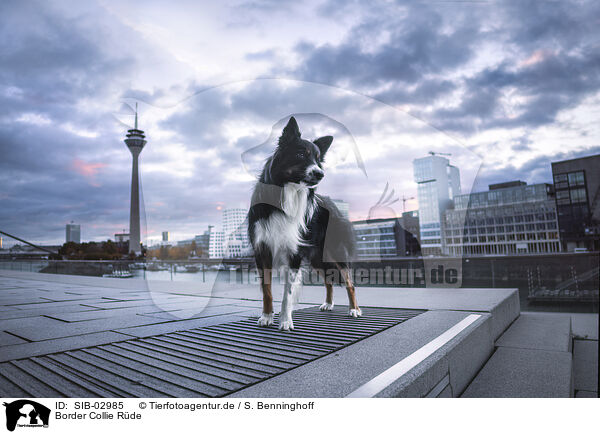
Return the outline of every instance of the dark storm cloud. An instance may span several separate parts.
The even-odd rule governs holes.
[[[559,111],[575,106],[600,88],[600,39],[596,30],[599,23],[600,3],[591,1],[543,2],[533,0],[520,2],[486,2],[479,4],[452,2],[416,2],[399,6],[395,4],[378,4],[375,8],[379,13],[374,17],[365,12],[365,19],[349,30],[344,40],[339,45],[299,43],[295,49],[301,60],[297,69],[291,72],[309,80],[358,89],[385,102],[396,104],[413,104],[413,112],[440,129],[468,134],[487,128],[535,127],[554,122]],[[508,49],[509,57],[497,65],[473,72],[461,73],[478,54],[493,58],[494,52],[483,52],[491,41]],[[457,89],[464,89],[458,105],[427,110],[450,92]],[[507,94],[514,91],[528,98],[527,102],[515,108],[517,114],[507,113],[505,109]],[[322,6],[321,11],[324,15],[357,8],[356,4],[342,6],[340,2],[332,1]],[[383,91],[377,89],[385,83]],[[385,42],[377,42],[379,36]]]
[[[458,85],[450,80],[442,79],[433,78],[422,80],[416,85],[411,88],[402,84],[395,84],[383,92],[375,94],[374,97],[380,100],[387,101],[392,101],[398,103],[407,102],[421,104],[428,104],[440,97],[456,89]]]
[[[598,13],[600,9],[598,2],[587,0],[555,1],[542,2],[534,0],[503,2],[498,11],[498,17],[501,21],[502,25],[498,27],[497,33],[507,35],[510,42],[515,43],[520,47],[531,51],[543,48],[559,47],[567,50],[592,43],[598,39],[593,36],[598,24]]]
[[[164,129],[174,131],[180,140],[195,140],[190,145],[196,149],[200,146],[217,146],[225,140],[220,127],[223,121],[227,119],[231,109],[226,93],[222,92],[220,88],[206,89],[199,89],[194,85],[190,85],[188,92],[190,96],[168,111],[174,112],[160,122],[159,126]]]
[[[562,110],[575,107],[586,97],[600,90],[600,51],[586,47],[574,54],[539,54],[540,60],[534,64],[517,69],[513,66],[505,63],[497,67],[484,70],[471,79],[466,81],[466,89],[465,96],[457,108],[437,110],[431,120],[440,128],[455,131],[471,132],[478,128],[493,128],[536,127],[554,122],[558,113]],[[520,95],[527,98],[527,102],[520,104],[511,102],[511,89],[517,89]],[[513,116],[500,108],[501,103],[509,109],[513,108],[517,114]]]
[[[69,133],[57,131],[51,126],[33,127],[23,127],[10,129],[0,127],[0,142],[4,151],[0,171],[1,199],[0,214],[3,230],[35,240],[62,238],[65,223],[71,220],[96,224],[112,225],[114,221],[127,221],[128,158],[116,157],[109,152],[91,163],[75,157],[83,155],[75,150],[79,147],[103,147],[108,138],[104,137],[96,139],[76,137]],[[86,228],[88,237],[92,235],[89,224]],[[28,225],[23,228],[24,218]]]
[[[179,107],[161,121],[160,128],[173,132],[179,141],[184,139],[190,150],[217,151],[222,159],[239,163],[240,154],[246,150],[245,145],[256,145],[263,142],[269,137],[273,123],[279,121],[282,117],[295,113],[304,108],[311,112],[328,113],[336,114],[356,105],[357,96],[348,94],[336,88],[298,81],[262,79],[247,82],[233,83],[232,85],[196,91],[191,86],[190,91],[191,96],[183,101]],[[264,131],[251,137],[244,137],[231,146],[226,144],[227,140],[224,124],[234,127],[236,122],[252,123],[264,126]],[[318,132],[306,131],[311,134],[318,134]]]
[[[464,14],[449,10],[436,10],[426,3],[415,2],[404,8],[399,8],[394,5],[388,6],[390,14],[386,16],[386,11],[376,17],[369,18],[351,29],[343,42],[338,45],[326,44],[318,46],[308,43],[297,44],[296,51],[302,59],[296,72],[308,80],[330,84],[346,85],[353,89],[364,89],[390,82],[407,86],[419,82],[428,74],[440,74],[467,62],[472,56],[473,44],[478,38],[479,30],[473,21],[465,20]],[[453,25],[452,29],[441,29],[450,17]],[[376,40],[380,37],[385,40],[380,43]]]
[[[2,3],[0,13],[3,22],[0,28],[0,51],[2,55],[2,62],[0,66],[0,79],[5,90],[4,95],[8,100],[6,89],[12,89],[12,104],[1,104],[4,114],[10,114],[10,109],[20,110],[26,107],[40,111],[47,111],[47,115],[52,115],[52,120],[73,120],[73,104],[87,97],[98,98],[100,92],[106,92],[108,86],[115,78],[110,74],[120,74],[131,65],[131,60],[126,58],[123,53],[113,53],[109,55],[102,50],[100,41],[105,37],[97,27],[92,33],[76,18],[64,18],[47,3],[7,1]]]
[[[135,59],[125,58],[125,52],[106,53],[101,42],[110,37],[101,26],[87,27],[89,17],[65,17],[48,3],[20,2],[10,1],[0,5],[0,115],[0,224],[3,230],[34,240],[45,242],[62,240],[64,236],[64,224],[72,219],[89,223],[84,229],[89,237],[99,236],[91,230],[93,226],[103,227],[110,235],[114,221],[127,221],[127,209],[117,204],[126,203],[128,158],[115,157],[112,151],[122,146],[112,141],[111,133],[116,124],[110,114],[89,111],[79,104],[84,100],[96,101],[109,94],[121,75],[135,64]],[[109,132],[106,136],[82,137],[70,130],[96,130]]]

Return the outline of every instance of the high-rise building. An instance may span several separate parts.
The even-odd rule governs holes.
[[[342,215],[347,219],[349,218],[349,203],[343,200],[339,199],[332,199],[332,200]]]
[[[169,231],[163,231],[162,234],[162,242],[168,242],[169,240]]]
[[[573,251],[577,249],[586,249],[590,251],[600,251],[600,155],[592,156],[562,161],[552,163],[552,169],[556,200],[561,243],[564,251]]]
[[[144,132],[138,129],[137,102],[136,104],[135,123],[133,129],[128,130],[126,137],[125,142],[132,155],[132,172],[131,191],[130,214],[130,225],[129,232],[130,236],[129,245],[129,251],[139,255],[141,252],[140,216],[139,180],[138,158],[146,143]]]
[[[209,258],[223,258],[225,254],[225,237],[223,231],[211,231],[209,234],[209,245],[208,254]]]
[[[249,241],[246,216],[247,217],[248,210],[243,208],[227,208],[223,210],[223,228],[224,240],[223,253],[224,257],[239,257],[244,255],[249,246]]]
[[[414,179],[418,186],[417,191],[418,195],[419,209],[420,242],[423,255],[440,255],[443,250],[442,227],[442,216],[445,211],[453,207],[453,198],[461,193],[460,176],[459,169],[450,164],[448,159],[435,155],[413,160]]]
[[[81,241],[81,230],[80,225],[75,224],[74,225],[72,221],[71,223],[66,225],[66,242],[73,242],[79,244]]]
[[[503,255],[537,253],[552,253],[561,251],[559,240],[556,208],[552,186],[548,184],[527,185],[519,180],[505,183],[490,185],[488,191],[455,196],[454,209],[449,209],[444,213],[443,236],[444,253],[453,256],[478,255]]]

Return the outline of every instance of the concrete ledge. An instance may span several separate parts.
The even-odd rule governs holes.
[[[499,347],[475,379],[468,387],[462,396],[475,398],[490,397],[496,398],[503,397],[541,398],[546,397],[572,397],[572,357],[571,353],[562,351],[548,351],[517,348]]]
[[[528,312],[524,312],[496,342],[495,345],[499,347],[506,347],[570,352],[571,350],[571,320],[569,316],[553,316]]]
[[[469,312],[429,311],[403,323],[322,358],[230,395],[234,397],[345,397],[384,371],[421,348],[467,317]],[[378,393],[376,397],[425,397],[448,375],[450,391],[445,387],[440,391],[441,395],[451,393],[455,397],[474,376],[491,353],[493,346],[491,331],[491,318],[489,314],[482,314],[476,321],[414,368]]]
[[[583,340],[575,339],[573,348],[574,370],[574,388],[579,391],[589,391],[597,394],[598,390],[598,340]]]

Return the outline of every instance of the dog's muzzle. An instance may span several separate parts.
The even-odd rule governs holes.
[[[310,185],[315,185],[319,183],[323,178],[324,177],[324,173],[322,169],[318,168],[313,168],[307,175],[306,179],[306,183]]]

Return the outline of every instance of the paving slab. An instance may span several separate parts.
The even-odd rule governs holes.
[[[599,348],[597,340],[585,340],[575,339],[573,345],[574,382],[574,386],[576,390],[582,390],[598,392],[598,362]]]
[[[43,315],[46,316],[51,316],[55,314],[59,314],[69,312],[83,312],[97,310],[97,309],[79,305],[73,305],[69,306],[56,306],[58,307],[49,306],[41,310],[36,309],[26,310],[13,310],[9,312],[4,312],[0,313],[1,320],[16,319],[20,318],[22,321],[26,321],[26,318],[39,317]]]
[[[0,362],[19,359],[77,349],[97,345],[123,341],[131,338],[131,336],[110,331],[111,332],[102,332],[56,339],[49,341],[24,343],[5,347],[0,352]]]
[[[46,329],[51,329],[65,325],[65,323],[56,319],[40,316],[23,319],[24,318],[15,318],[4,320],[0,320],[0,330],[7,331],[17,330],[25,326],[30,329],[42,331]]]
[[[551,351],[504,347],[498,347],[494,354],[467,388],[461,397],[482,398],[486,397],[501,398],[523,398],[570,397],[572,390],[571,378],[572,370],[572,354],[565,351]]]
[[[0,335],[0,347],[17,344],[26,343],[27,341],[23,339],[5,332],[1,330]]]
[[[132,301],[126,301],[102,300],[92,303],[82,303],[82,305],[97,309],[117,309],[135,307],[152,306],[156,305],[149,296],[147,299],[143,299]]]
[[[66,307],[75,307],[84,306],[85,302],[74,301],[54,302],[50,302],[46,301],[41,303],[31,303],[14,306],[11,306],[11,310],[16,312],[20,311],[24,312],[37,311],[41,312],[46,309],[54,309]],[[0,319],[2,316],[0,314]]]
[[[495,345],[501,347],[524,348],[557,351],[570,351],[571,337],[571,325],[569,316],[562,316],[542,315],[532,312],[523,312],[519,317],[504,333],[496,342]]]
[[[116,312],[110,309],[96,309],[84,311],[60,313],[48,313],[47,316],[64,322],[79,322],[100,319],[107,319],[109,320],[118,316],[131,316],[140,315],[154,311],[156,308],[153,306],[148,306],[146,307],[137,307],[120,309]]]
[[[123,328],[156,323],[161,322],[166,322],[166,320],[155,319],[138,315],[130,317],[125,316],[108,319],[103,319],[74,323],[68,323],[52,320],[57,323],[47,328],[33,327],[26,323],[20,326],[14,326],[6,330],[10,333],[31,341],[40,341],[93,333],[114,330],[119,328]]]

